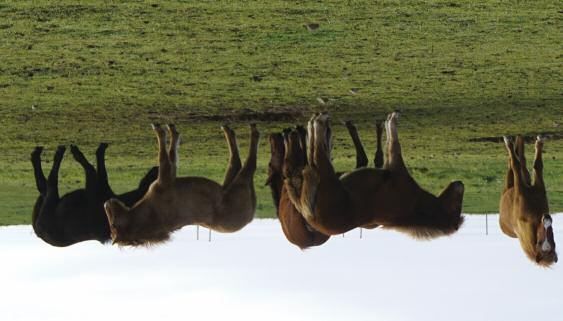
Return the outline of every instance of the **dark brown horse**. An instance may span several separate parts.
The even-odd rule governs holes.
[[[151,169],[140,182],[138,189],[116,196],[109,185],[105,162],[105,151],[108,145],[102,142],[96,151],[97,163],[97,169],[89,163],[77,146],[71,146],[71,152],[75,160],[84,168],[86,179],[85,189],[77,189],[59,198],[58,181],[58,173],[65,150],[65,146],[59,146],[55,154],[52,168],[47,179],[44,175],[41,164],[42,147],[36,147],[31,156],[37,188],[40,194],[35,204],[32,216],[32,225],[36,235],[46,242],[54,246],[62,247],[89,240],[96,240],[104,244],[110,240],[110,230],[103,206],[104,202],[111,198],[118,198],[124,203],[132,205],[144,195],[150,185],[157,178],[157,167]]]
[[[285,183],[290,199],[308,223],[316,230],[327,235],[340,234],[357,227],[372,227],[380,226],[404,232],[416,238],[430,238],[451,234],[458,230],[464,220],[461,212],[464,187],[460,181],[453,182],[437,197],[420,188],[410,175],[403,161],[396,126],[398,113],[392,113],[385,124],[387,136],[387,156],[383,169],[363,168],[355,170],[340,177],[333,168],[330,154],[332,145],[328,114],[318,114],[311,119],[308,126],[309,138],[308,163],[297,177],[288,179]]]
[[[270,187],[277,215],[280,221],[284,234],[289,241],[302,249],[323,244],[328,240],[330,236],[318,232],[308,224],[290,200],[283,182],[285,178],[297,178],[300,170],[307,164],[306,145],[306,130],[301,126],[296,126],[296,129],[292,131],[288,129],[284,131],[283,135],[278,133],[270,135],[271,159],[269,165],[268,179],[267,183]],[[368,159],[356,129],[352,122],[346,121],[345,125],[353,141],[356,152],[356,169],[368,166]],[[377,123],[377,148],[374,161],[376,168],[381,168],[383,164],[383,155],[381,148],[382,125]],[[339,172],[339,176],[344,175]]]
[[[153,125],[153,129],[157,137],[159,161],[159,170],[158,177],[141,200],[131,207],[126,206],[118,200],[111,199],[105,203],[106,214],[110,224],[111,236],[115,244],[136,246],[153,244],[166,241],[172,232],[186,225],[201,225],[220,232],[236,232],[252,221],[256,206],[256,199],[253,179],[256,167],[259,133],[255,125],[250,125],[250,141],[249,154],[243,166],[241,163],[234,131],[224,125],[223,130],[229,147],[230,157],[223,184],[221,185],[214,181],[203,177],[177,177],[179,134],[173,125],[167,126],[170,137],[169,149],[166,148],[166,130],[158,125]]]
[[[526,164],[524,149],[524,140],[522,136],[517,136],[515,145],[510,137],[504,137],[505,145],[509,155],[508,168],[504,189],[500,201],[500,214],[499,218],[501,230],[508,236],[519,239],[521,246],[528,258],[541,266],[549,266],[558,261],[553,233],[552,220],[550,215],[545,185],[543,178],[543,167],[542,152],[544,143],[542,138],[538,136],[535,145],[535,158],[533,166],[534,182],[532,183]]]

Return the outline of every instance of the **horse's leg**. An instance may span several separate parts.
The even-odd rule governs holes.
[[[387,120],[385,123],[387,137],[388,149],[388,156],[387,156],[385,168],[392,171],[399,172],[408,172],[402,157],[401,148],[398,137],[397,124],[397,120],[399,116],[399,112],[394,112],[389,115]]]
[[[304,160],[304,162],[305,166],[308,162],[307,157],[307,131],[303,126],[299,125],[297,125],[295,130],[299,133],[300,143],[300,147],[302,152],[302,156]]]
[[[259,139],[259,133],[257,129],[256,124],[250,124],[250,139],[249,150],[247,158],[244,164],[236,178],[237,179],[240,177],[252,180],[257,164],[257,155]]]
[[[270,134],[269,139],[271,153],[271,157],[270,161],[268,165],[268,176],[267,180],[266,185],[269,185],[274,203],[277,213],[279,212],[279,207],[281,196],[281,192],[283,185],[283,180],[282,169],[285,156],[285,152],[284,139],[281,133],[276,133],[274,134]]]
[[[534,186],[541,188],[545,190],[545,186],[543,178],[543,164],[542,155],[544,140],[541,136],[538,136],[536,140],[535,147],[535,156],[533,168],[534,178]]]
[[[330,117],[326,114],[319,114],[313,121],[314,142],[313,146],[314,150],[313,164],[322,172],[337,178],[337,176],[331,161],[331,132],[328,121]]]
[[[174,180],[172,165],[169,158],[169,154],[166,148],[166,133],[164,129],[158,124],[153,124],[152,127],[155,133],[157,138],[157,142],[159,150],[158,157],[159,162],[157,182],[162,186],[170,184]]]
[[[304,212],[302,212],[305,219],[315,228],[330,234],[339,233],[336,231],[347,230],[353,227],[354,223],[353,216],[355,214],[350,212],[348,195],[334,169],[331,162],[331,132],[329,122],[329,118],[327,114],[320,114],[314,119],[313,124],[314,135],[315,139],[314,144],[314,161],[313,166],[309,165],[304,172],[303,185],[301,196]]]
[[[356,151],[356,168],[366,167],[368,163],[368,159],[358,134],[357,129],[351,121],[345,121],[345,125],[352,140]]]
[[[86,182],[85,187],[86,191],[90,193],[89,195],[98,195],[99,187],[96,170],[93,165],[88,162],[84,155],[79,149],[76,145],[71,145],[70,149],[73,156],[76,161],[83,167],[85,174]]]
[[[105,162],[105,152],[108,146],[108,143],[100,143],[96,151],[97,174],[98,182],[100,189],[106,193],[110,197],[114,195],[114,194],[109,184],[108,176],[106,167]]]
[[[316,114],[311,117],[311,118],[308,123],[307,130],[308,146],[309,150],[308,155],[307,162],[310,166],[314,164],[315,150],[315,136],[314,125],[314,121],[317,116]]]
[[[376,128],[377,142],[375,155],[374,162],[375,168],[382,168],[384,164],[384,159],[382,145],[382,138],[383,124],[379,122],[376,123]]]
[[[508,159],[508,167],[505,182],[505,190],[512,188],[514,185],[514,174],[512,169],[510,157]]]
[[[42,169],[41,160],[41,155],[44,148],[39,146],[34,149],[31,155],[31,160],[34,171],[34,174],[37,188],[40,194],[43,195],[47,192],[47,182]]]
[[[523,179],[526,184],[531,185],[530,173],[529,172],[526,165],[526,162],[524,146],[524,140],[522,136],[519,134],[516,138],[516,153],[520,161],[521,171]]]
[[[36,206],[40,206],[37,212],[34,211],[34,214],[32,218],[33,227],[38,236],[45,232],[51,232],[53,228],[57,228],[59,222],[55,216],[55,211],[59,201],[58,180],[58,174],[61,162],[65,152],[66,148],[62,145],[57,148],[55,153],[52,167],[46,182],[46,191],[44,199],[40,205],[36,204]]]
[[[233,130],[225,125],[220,128],[224,131],[225,138],[228,144],[229,154],[229,160],[223,183],[223,188],[226,189],[232,182],[242,167],[236,140],[236,136]]]
[[[177,175],[178,161],[178,149],[180,141],[180,137],[178,133],[174,124],[169,124],[167,127],[170,138],[169,146],[168,151],[168,156],[171,166],[171,174],[174,179]]]
[[[520,161],[515,151],[513,139],[507,136],[504,136],[505,145],[507,150],[509,154],[509,159],[510,165],[512,169],[514,178],[514,188],[517,193],[521,194],[523,190],[523,182],[522,173],[520,169],[521,168]]]

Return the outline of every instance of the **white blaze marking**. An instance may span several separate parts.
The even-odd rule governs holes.
[[[551,251],[551,247],[547,239],[542,243],[542,250],[543,252],[547,252]]]
[[[546,229],[550,227],[552,223],[552,220],[550,218],[546,218],[545,220],[544,218],[543,226],[544,224],[544,228],[546,228]]]

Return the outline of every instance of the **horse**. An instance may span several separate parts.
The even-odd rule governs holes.
[[[295,130],[287,129],[282,134],[276,133],[269,136],[271,151],[271,157],[268,170],[268,178],[266,185],[270,186],[277,216],[281,224],[283,233],[290,242],[303,250],[307,248],[324,244],[331,237],[317,231],[310,226],[289,199],[283,180],[288,177],[295,177],[294,172],[307,164],[306,145],[306,130],[301,126],[296,126]],[[354,145],[356,152],[356,169],[368,166],[368,159],[355,126],[351,121],[345,121],[345,125]],[[383,155],[381,149],[381,142],[382,128],[381,124],[377,122],[377,148],[374,159],[375,167],[380,168],[383,164]],[[342,176],[344,172],[337,175]]]
[[[308,163],[296,176],[286,179],[284,183],[288,191],[289,198],[308,224],[321,233],[328,235],[340,234],[358,227],[374,228],[378,226],[403,232],[417,239],[430,239],[455,233],[463,223],[464,218],[461,214],[464,186],[461,181],[453,181],[437,197],[422,189],[409,174],[402,157],[396,125],[399,114],[395,112],[389,115],[385,124],[387,140],[387,155],[382,168],[360,168],[338,177],[331,163],[332,139],[328,113],[320,113],[313,116],[308,123],[308,138],[309,142]]]
[[[542,152],[544,144],[544,139],[538,136],[535,142],[535,159],[533,165],[533,173],[534,179],[533,184],[527,168],[524,150],[524,138],[518,134],[515,144],[511,137],[504,136],[505,146],[508,152],[508,170],[506,175],[505,184],[500,200],[499,210],[499,221],[502,232],[510,237],[518,239],[526,256],[540,266],[548,267],[557,262],[558,258],[555,249],[555,244],[552,223],[552,217],[550,216],[545,184],[543,178],[543,167]]]
[[[47,180],[44,175],[41,164],[41,155],[44,147],[37,146],[31,154],[31,159],[37,188],[40,194],[34,206],[32,216],[32,224],[35,234],[44,241],[54,246],[61,247],[69,246],[79,242],[90,240],[96,240],[103,244],[110,240],[110,230],[104,209],[104,202],[111,198],[116,198],[127,204],[131,205],[138,201],[145,193],[152,182],[157,178],[157,168],[151,168],[140,182],[138,188],[129,192],[117,196],[109,185],[105,162],[105,152],[108,144],[102,142],[96,150],[97,169],[88,161],[78,147],[74,145],[70,147],[73,158],[83,167],[86,177],[85,188],[74,190],[59,198],[58,181],[58,173],[66,148],[65,146],[59,146],[56,150],[52,167]]]
[[[104,205],[111,232],[113,243],[122,246],[147,246],[167,241],[171,233],[186,225],[200,225],[219,232],[228,233],[238,231],[252,221],[256,207],[256,198],[253,179],[256,168],[259,133],[255,124],[250,125],[250,144],[248,156],[243,166],[240,159],[234,131],[227,126],[222,127],[229,149],[230,156],[224,180],[222,185],[205,177],[177,177],[179,134],[174,125],[168,125],[167,129],[170,139],[168,151],[166,147],[166,130],[156,123],[152,125],[157,138],[159,166],[158,177],[141,200],[130,208],[117,199],[110,199]]]

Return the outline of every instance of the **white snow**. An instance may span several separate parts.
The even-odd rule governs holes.
[[[489,215],[489,235],[485,235],[485,216],[467,216],[465,226],[452,237],[420,242],[398,233],[379,229],[363,231],[361,240],[359,230],[331,238],[325,245],[302,252],[286,240],[277,220],[256,220],[240,232],[232,234],[213,233],[209,243],[207,230],[202,228],[198,240],[193,225],[175,233],[170,243],[153,248],[123,249],[93,242],[86,242],[62,249],[51,247],[36,237],[29,226],[0,227],[0,311],[2,320],[57,320],[235,320],[416,320],[472,320],[558,320],[563,308],[563,275],[560,264],[551,269],[539,268],[526,258],[517,241],[502,234],[498,226],[498,215]],[[555,238],[563,233],[563,215],[554,215]]]

